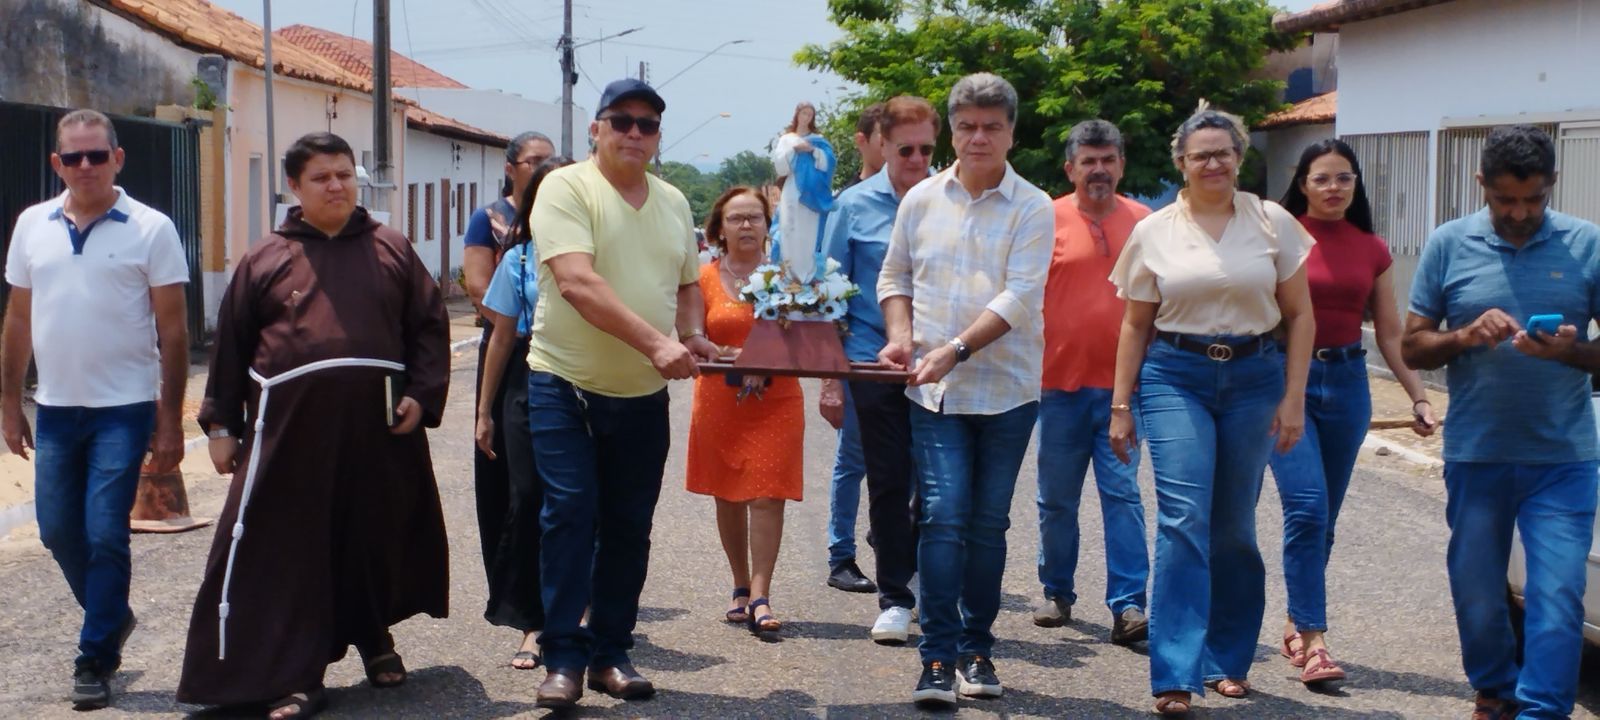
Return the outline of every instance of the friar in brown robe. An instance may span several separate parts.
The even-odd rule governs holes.
[[[387,628],[417,613],[446,617],[448,588],[446,535],[426,436],[417,426],[438,427],[444,409],[449,372],[448,324],[439,289],[406,238],[356,206],[353,155],[344,141],[325,133],[303,137],[286,155],[287,174],[303,205],[290,210],[282,226],[247,252],[238,264],[221,304],[214,353],[199,421],[212,437],[212,457],[220,472],[235,471],[196,601],[177,696],[181,702],[220,706],[294,699],[284,710],[320,710],[324,671],[354,644],[368,661],[368,675],[376,686],[394,685],[405,678]],[[330,366],[274,383],[273,378],[314,363],[345,357],[403,364],[403,372],[367,366]],[[386,375],[404,378],[396,427],[390,427]],[[256,463],[237,541],[235,527],[252,461]],[[258,416],[264,378],[269,400],[264,414]],[[219,604],[229,607],[219,627]]]

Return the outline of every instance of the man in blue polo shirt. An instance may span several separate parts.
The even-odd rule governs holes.
[[[181,410],[188,368],[184,286],[189,273],[175,226],[165,215],[128,197],[114,182],[125,158],[109,118],[97,112],[79,109],[59,121],[52,166],[67,188],[65,194],[26,209],[17,220],[7,253],[5,276],[11,287],[0,348],[0,427],[9,450],[26,460],[29,447],[36,450],[36,507],[42,543],[51,551],[84,615],[71,699],[78,710],[104,707],[110,700],[109,678],[120,665],[122,648],[136,623],[128,602],[131,568],[129,516],[147,448],[158,473],[172,470],[182,458]],[[31,355],[38,363],[36,442],[22,409],[22,386]]]
[[[1419,369],[1446,367],[1451,404],[1444,451],[1449,527],[1448,568],[1466,674],[1477,693],[1475,717],[1566,718],[1573,710],[1581,655],[1586,562],[1595,520],[1598,457],[1589,373],[1600,370],[1600,347],[1587,339],[1587,325],[1600,314],[1600,227],[1546,208],[1557,176],[1552,139],[1533,126],[1496,127],[1483,149],[1479,177],[1488,207],[1435,229],[1422,254],[1412,291],[1404,344],[1406,364]],[[1504,585],[1514,526],[1520,530],[1528,567],[1524,662],[1518,666]],[[1557,314],[1563,319],[1556,333],[1524,329],[1529,316]]]
[[[843,344],[850,361],[873,362],[886,343],[884,319],[876,295],[876,284],[902,196],[927,176],[941,121],[936,110],[923,98],[900,96],[887,101],[878,120],[886,164],[880,172],[840,193],[825,228],[825,252],[841,264],[841,272],[861,288],[861,295],[850,300],[846,316],[849,332]],[[849,383],[867,475],[870,540],[875,552],[880,614],[869,634],[879,644],[899,644],[907,641],[916,597],[908,586],[916,570],[916,534],[912,507],[913,471],[910,444],[910,403],[903,386],[865,381]],[[826,408],[843,406],[843,386],[835,381],[825,382],[820,402]]]

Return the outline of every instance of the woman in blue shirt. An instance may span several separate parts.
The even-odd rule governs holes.
[[[485,534],[483,540],[489,595],[485,616],[491,623],[522,630],[523,640],[511,663],[515,669],[534,669],[541,663],[534,649],[534,633],[542,628],[544,618],[539,577],[540,522],[543,494],[533,457],[525,390],[528,370],[526,359],[527,340],[537,296],[537,259],[527,219],[539,184],[550,171],[571,163],[567,158],[552,158],[539,163],[517,201],[518,215],[506,235],[515,242],[502,257],[483,296],[480,308],[493,326],[482,358],[475,440],[480,451],[491,460],[497,459],[495,417],[500,415],[508,484],[507,501],[501,505],[499,523],[482,522],[492,518],[480,517],[481,527],[500,529],[496,534]],[[480,501],[480,515],[486,512]]]

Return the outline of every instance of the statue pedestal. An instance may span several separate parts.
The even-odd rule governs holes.
[[[878,363],[852,363],[847,360],[836,327],[830,321],[791,321],[786,326],[778,321],[757,319],[738,357],[699,364],[702,373],[805,377],[881,382],[904,384],[913,376],[907,371],[894,369]]]

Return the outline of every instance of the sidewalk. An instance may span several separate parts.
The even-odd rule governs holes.
[[[0,442],[0,537],[17,526],[33,521],[34,473],[32,463],[13,454]],[[209,358],[200,353],[192,357],[183,410],[183,433],[186,440],[186,454],[203,453],[204,436],[197,419],[208,376]],[[452,353],[476,352],[475,345],[483,331],[475,325],[476,313],[466,297],[450,297],[446,303],[450,319],[450,337]],[[24,401],[24,412],[32,424],[35,406],[29,396]]]

